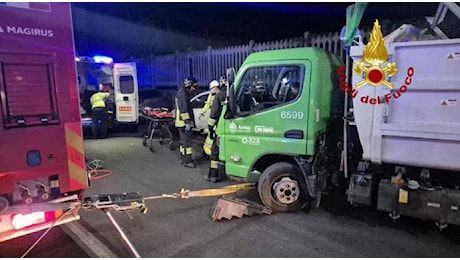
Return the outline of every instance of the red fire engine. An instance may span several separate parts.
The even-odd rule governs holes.
[[[36,3],[13,2],[0,4],[0,174],[0,242],[48,228],[51,225],[59,225],[79,218],[78,212],[70,212],[65,208],[54,207],[42,208],[43,202],[64,201],[70,202],[82,198],[83,193],[88,186],[88,177],[85,170],[85,161],[79,107],[79,100],[70,3]]]

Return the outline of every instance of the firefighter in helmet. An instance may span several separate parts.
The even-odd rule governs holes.
[[[214,99],[216,95],[216,87],[219,87],[219,82],[216,80],[212,80],[209,84],[209,90],[213,91],[208,95],[208,96],[207,100],[200,115],[199,119],[201,119],[205,114],[211,107],[213,103]],[[204,156],[208,158],[211,154],[212,144],[213,142],[209,135],[209,131],[208,134],[204,142],[203,147]]]
[[[208,97],[203,108],[199,118],[200,120],[203,116],[204,118],[205,113],[211,108],[214,98],[216,94],[215,89],[215,87],[219,86],[219,82],[216,80],[212,80],[209,84],[209,90],[212,91],[208,96]]]
[[[220,79],[219,87],[216,88],[216,96],[211,107],[210,115],[208,121],[209,136],[213,140],[211,153],[210,160],[210,167],[209,172],[207,176],[205,176],[205,180],[213,182],[217,182],[222,181],[226,179],[225,173],[220,173],[218,169],[219,157],[219,139],[215,131],[217,127],[218,122],[221,115],[222,109],[226,99],[228,82],[224,74]]]
[[[92,128],[93,138],[105,138],[107,134],[108,122],[107,124],[108,116],[108,111],[106,105],[106,101],[110,98],[112,89],[111,84],[99,84],[99,92],[92,95],[90,99],[91,108],[92,112]]]
[[[176,110],[175,119],[175,127],[178,128],[179,133],[180,137],[180,144],[181,164],[186,167],[193,168],[197,167],[192,158],[192,127],[194,127],[194,116],[190,101],[190,97],[192,93],[197,89],[198,83],[196,79],[192,77],[187,77],[184,81],[183,85],[179,87],[175,99]]]

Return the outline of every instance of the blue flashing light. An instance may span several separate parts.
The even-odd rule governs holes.
[[[93,56],[93,58],[94,62],[98,63],[102,63],[109,64],[113,63],[113,59],[109,57],[106,56],[97,55]]]

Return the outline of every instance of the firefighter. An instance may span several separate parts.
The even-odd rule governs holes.
[[[212,80],[209,85],[209,89],[213,91],[209,94],[206,102],[201,113],[200,114],[199,118],[200,120],[211,107],[213,103],[213,101],[216,95],[216,87],[218,87],[220,83],[216,80]],[[204,142],[203,147],[204,156],[208,158],[211,154],[212,145],[213,141],[210,137],[208,132],[207,136]]]
[[[108,126],[107,122],[108,116],[108,111],[106,107],[106,101],[111,95],[111,89],[109,85],[99,84],[99,92],[92,95],[90,99],[91,108],[92,112],[92,130],[94,139],[99,138],[105,138],[107,134],[107,130]]]
[[[210,160],[210,167],[209,172],[207,176],[205,176],[205,180],[213,182],[213,183],[225,180],[226,178],[225,174],[221,174],[218,169],[219,155],[219,139],[215,132],[222,110],[222,108],[225,102],[227,93],[227,87],[228,83],[225,76],[222,76],[220,80],[220,85],[216,89],[216,96],[212,105],[210,115],[208,121],[209,137],[213,140],[211,153]]]
[[[219,82],[216,80],[212,80],[209,84],[209,90],[212,91],[208,97],[203,108],[202,107],[202,111],[200,114],[199,119],[201,119],[210,108],[211,108],[216,92],[214,91],[215,87],[219,86]]]
[[[184,80],[183,86],[180,86],[176,95],[175,100],[176,105],[175,126],[178,129],[180,137],[180,144],[181,164],[186,167],[193,168],[197,167],[192,158],[192,144],[191,140],[192,134],[192,129],[194,122],[193,112],[190,101],[190,96],[196,89],[198,85],[197,81],[194,77],[189,77]]]

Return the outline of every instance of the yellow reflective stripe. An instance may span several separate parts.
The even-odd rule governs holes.
[[[186,149],[186,153],[187,155],[191,155],[192,153],[192,148],[191,147],[187,147]]]
[[[183,120],[187,120],[190,119],[190,116],[188,112],[184,113],[181,113],[180,116]]]
[[[209,118],[208,121],[208,125],[213,126],[215,125],[216,121],[215,119]]]
[[[74,122],[72,123],[65,123],[64,130],[65,128],[65,136],[67,156],[67,161],[69,177],[69,183],[68,190],[77,190],[86,188],[88,184],[88,177],[86,173],[86,166],[85,161],[83,141],[82,132],[81,126],[79,122]]]
[[[211,108],[215,95],[208,95],[208,97],[204,107],[203,108],[203,113],[205,113]]]
[[[185,154],[185,150],[181,145],[180,147],[180,152],[181,154]]]
[[[70,127],[67,126],[70,124],[67,124],[65,128],[65,132],[66,144],[70,146],[74,149],[82,154],[84,153],[84,149],[83,140],[82,136],[78,133],[74,132]]]
[[[211,160],[210,163],[210,168],[214,169],[218,169],[218,161],[215,161]]]
[[[212,146],[213,141],[209,136],[209,135],[208,133],[206,140],[205,138],[205,142],[204,143],[210,146]]]
[[[209,156],[211,155],[211,151],[212,152],[210,147],[204,146],[203,149],[205,153]]]
[[[210,156],[211,152],[213,141],[214,140],[210,139],[209,134],[208,134],[203,145],[203,149],[208,156],[209,154]]]
[[[184,127],[185,126],[185,122],[180,120],[176,120],[175,122],[175,126],[178,127]]]

